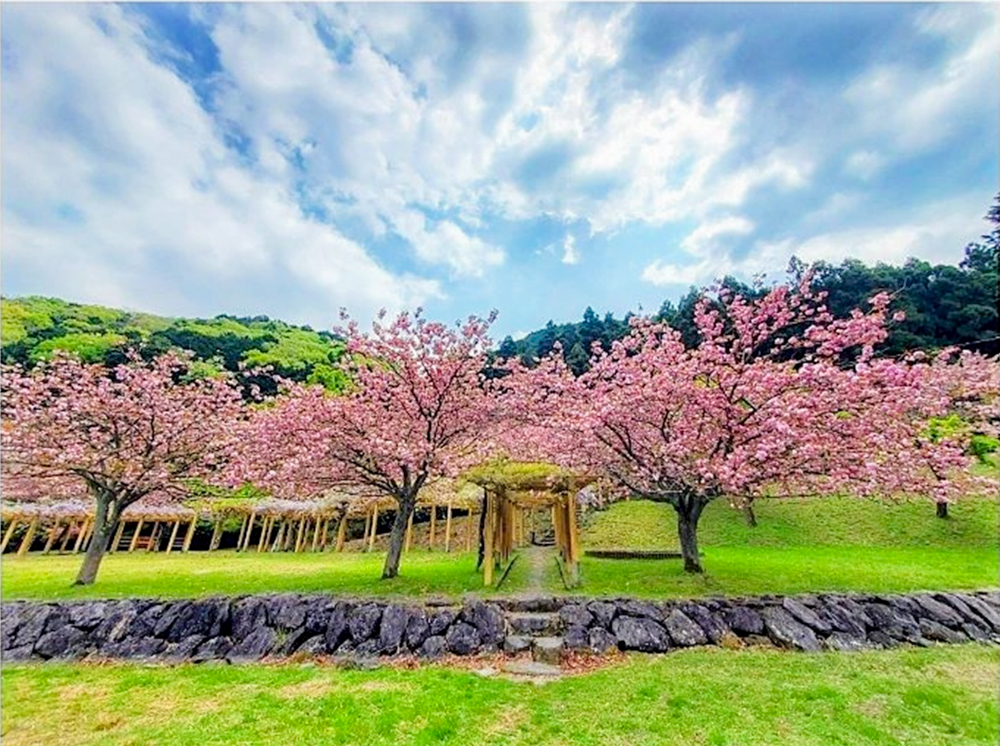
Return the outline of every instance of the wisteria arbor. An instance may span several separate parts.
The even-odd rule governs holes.
[[[136,358],[111,370],[62,357],[28,371],[13,366],[3,369],[2,418],[2,475],[5,494],[27,500],[57,497],[75,497],[85,492],[95,501],[93,533],[76,584],[92,584],[123,509],[142,500],[174,501],[186,495],[186,479],[213,477],[228,458],[243,406],[239,391],[226,377],[183,380],[190,359],[170,353],[147,365]]]
[[[343,364],[352,384],[345,394],[334,396],[317,386],[291,386],[272,407],[264,409],[251,419],[245,434],[241,457],[232,472],[232,481],[250,480],[279,494],[315,494],[334,487],[349,487],[390,495],[397,504],[383,575],[384,579],[397,576],[407,524],[421,489],[433,478],[454,475],[483,458],[487,445],[483,435],[495,422],[496,405],[483,374],[490,342],[487,333],[492,320],[472,317],[456,328],[427,320],[420,313],[402,314],[387,323],[384,313],[373,323],[371,334],[361,332],[357,323],[346,317],[347,326],[337,331],[347,340]]]
[[[742,506],[758,496],[820,495],[846,492],[861,495],[925,494],[945,502],[959,492],[969,462],[961,434],[931,439],[927,420],[949,413],[962,386],[963,368],[973,367],[979,374],[992,363],[965,358],[965,366],[948,365],[949,352],[934,362],[915,356],[902,360],[876,359],[872,348],[885,338],[889,296],[873,297],[869,312],[856,311],[847,319],[834,319],[824,306],[822,294],[813,294],[807,279],[798,287],[778,286],[758,301],[722,294],[715,304],[704,298],[695,313],[700,344],[686,350],[677,331],[647,319],[633,318],[630,334],[606,352],[596,349],[588,371],[575,380],[557,355],[516,376],[521,379],[510,384],[539,416],[525,436],[549,459],[606,472],[631,492],[671,504],[677,513],[679,538],[686,571],[701,572],[696,526],[707,503],[723,495]],[[996,376],[978,375],[976,386],[980,399],[992,383],[995,402]]]

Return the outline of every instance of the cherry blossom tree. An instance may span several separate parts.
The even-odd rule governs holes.
[[[136,358],[111,370],[63,356],[29,370],[11,366],[3,369],[2,418],[2,476],[5,496],[28,500],[74,497],[87,493],[95,504],[94,532],[75,583],[92,585],[123,510],[141,500],[169,502],[186,495],[186,479],[212,477],[227,460],[243,406],[239,392],[227,377],[184,380],[191,358],[169,353],[147,364]]]
[[[454,475],[483,458],[490,445],[484,434],[495,424],[496,405],[483,373],[491,343],[486,333],[496,314],[484,319],[473,317],[455,327],[429,321],[419,311],[387,321],[384,311],[373,323],[371,333],[363,333],[356,322],[343,314],[346,325],[336,331],[347,340],[342,366],[352,382],[346,394],[333,395],[316,386],[289,385],[273,406],[260,410],[248,424],[242,456],[231,471],[231,481],[249,480],[283,496],[315,494],[334,487],[390,496],[398,503],[382,578],[397,577],[406,527],[421,489],[433,478]]]
[[[536,415],[535,423],[521,431],[520,443],[564,464],[604,471],[630,492],[671,504],[677,513],[680,544],[687,572],[702,572],[697,540],[698,521],[707,503],[724,495],[741,507],[759,496],[824,495],[840,493],[889,496],[917,492],[947,502],[960,492],[969,462],[962,437],[929,438],[927,421],[950,412],[962,390],[963,368],[975,367],[977,398],[991,385],[995,402],[996,378],[985,375],[986,360],[949,366],[950,351],[931,361],[917,355],[901,360],[877,359],[873,348],[886,337],[889,295],[875,296],[867,313],[856,309],[847,319],[834,319],[806,277],[798,287],[778,286],[756,301],[722,291],[715,302],[703,297],[694,316],[700,342],[688,350],[677,331],[648,319],[633,318],[629,335],[606,352],[595,347],[589,370],[575,380],[559,359],[547,359],[532,371],[518,371],[509,385]]]

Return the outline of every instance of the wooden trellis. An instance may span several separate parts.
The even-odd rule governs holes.
[[[579,580],[580,545],[577,521],[577,493],[596,479],[590,476],[573,474],[552,466],[505,464],[475,470],[466,478],[483,489],[483,508],[485,512],[483,569],[484,585],[492,585],[496,566],[508,562],[514,547],[525,542],[525,525],[533,519],[540,510],[550,509],[557,548],[572,585]]]
[[[390,497],[355,493],[333,492],[313,501],[269,499],[250,501],[220,499],[195,501],[188,506],[131,506],[125,510],[109,544],[109,552],[164,551],[189,552],[198,520],[213,524],[208,551],[219,549],[227,522],[239,521],[236,551],[278,552],[345,551],[350,520],[364,521],[362,549],[372,551],[378,537],[378,517],[396,511],[396,502]],[[88,500],[3,505],[0,513],[4,526],[0,551],[6,551],[11,544],[21,557],[45,538],[41,553],[86,551],[93,531],[93,506]],[[463,490],[454,482],[442,480],[424,488],[417,507],[431,509],[432,524],[427,547],[443,546],[446,551],[452,551],[453,510],[463,509],[469,512],[470,520],[479,503],[477,490]],[[406,549],[412,545],[412,515],[406,538]],[[471,528],[466,535],[465,550],[472,549]],[[439,509],[444,521],[443,531],[437,526]]]

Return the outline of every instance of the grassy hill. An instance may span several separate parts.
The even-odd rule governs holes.
[[[747,526],[741,511],[733,509],[724,499],[710,503],[701,520],[699,531],[700,546],[705,549],[715,546],[799,547],[804,546],[841,547],[845,546],[919,548],[996,549],[999,510],[996,499],[980,497],[966,499],[950,507],[950,518],[943,520],[935,517],[933,503],[922,498],[892,503],[846,497],[805,499],[761,500],[754,507],[759,525],[754,528]],[[676,549],[678,545],[675,511],[667,504],[639,500],[616,503],[607,509],[590,515],[582,537],[583,546],[591,548]]]
[[[342,353],[343,343],[330,333],[270,319],[266,316],[240,317],[221,315],[211,319],[171,318],[92,305],[77,304],[54,298],[26,297],[0,300],[0,348],[4,362],[31,365],[48,358],[57,350],[72,352],[87,362],[113,364],[120,362],[128,349],[136,349],[150,358],[173,348],[189,349],[207,369],[236,371],[240,366],[270,366],[277,374],[296,380],[322,383],[333,390],[342,386],[344,378],[334,365]]]

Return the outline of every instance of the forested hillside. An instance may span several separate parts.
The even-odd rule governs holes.
[[[996,201],[986,217],[991,229],[980,241],[968,245],[961,265],[933,265],[923,260],[911,259],[901,266],[879,263],[870,265],[856,259],[849,259],[836,266],[822,261],[813,266],[815,287],[828,291],[828,305],[835,316],[846,316],[854,308],[863,307],[868,298],[883,290],[894,294],[893,308],[906,312],[906,320],[894,326],[881,352],[890,356],[912,349],[931,349],[958,344],[990,355],[1000,352],[998,341],[998,264],[1000,260],[1000,201]],[[617,319],[610,313],[600,316],[588,306],[581,322],[558,324],[551,323],[517,341],[509,337],[502,341],[498,352],[501,357],[520,356],[527,362],[547,354],[557,342],[561,344],[568,363],[578,374],[585,369],[591,344],[598,340],[605,348],[627,331],[628,319]],[[676,304],[665,300],[656,316],[682,332],[688,345],[697,342],[692,313],[702,290],[694,287]],[[721,283],[736,292],[751,296],[764,292],[728,276]],[[808,269],[804,264],[793,260],[789,270],[794,280]]]
[[[122,361],[130,348],[147,357],[153,357],[172,348],[182,348],[193,352],[202,373],[220,370],[237,371],[241,365],[251,368],[267,366],[275,374],[296,380],[322,383],[332,389],[340,389],[344,376],[334,367],[344,347],[332,333],[288,324],[263,316],[240,318],[223,315],[210,319],[170,318],[91,305],[82,305],[52,298],[27,297],[2,300],[0,307],[0,338],[4,363],[32,364],[49,357],[58,349],[74,353],[87,362],[101,362],[111,365]]]

